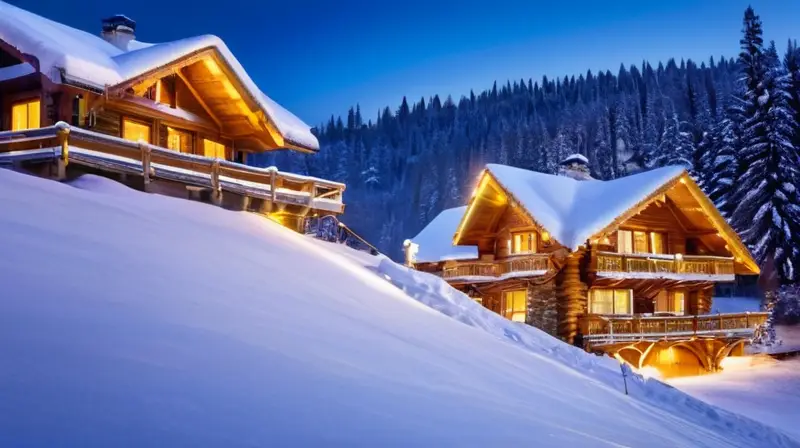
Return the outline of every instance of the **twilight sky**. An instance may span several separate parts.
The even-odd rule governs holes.
[[[788,37],[800,39],[800,0],[617,0],[609,2],[586,0],[554,1],[525,0],[457,1],[450,0],[358,1],[261,0],[187,1],[140,0],[116,3],[103,0],[5,0],[46,17],[94,33],[100,30],[100,18],[122,12],[137,21],[137,39],[147,42],[157,42],[202,34],[220,35],[264,92],[314,126],[333,114],[344,114],[349,106],[360,103],[365,119],[374,118],[379,108],[387,105],[396,110],[403,95],[415,100],[435,94],[457,98],[473,89],[477,92],[490,87],[494,80],[552,77],[609,69],[615,74],[621,64],[666,61],[669,57],[705,60],[711,55],[736,56],[744,8],[750,3],[763,20],[766,40],[775,39],[782,52]]]

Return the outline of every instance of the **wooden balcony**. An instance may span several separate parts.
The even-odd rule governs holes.
[[[465,261],[452,261],[450,265],[445,267],[442,272],[442,277],[446,280],[488,281],[501,280],[521,276],[529,276],[542,275],[550,269],[549,254],[532,254],[530,255],[518,256],[493,262],[473,260]]]
[[[580,318],[580,326],[584,341],[598,345],[629,341],[675,339],[700,336],[705,337],[751,337],[757,326],[765,323],[768,317],[769,312],[750,312],[746,313],[736,313],[690,316],[618,316],[590,315]]]
[[[56,177],[63,178],[67,164],[80,165],[107,172],[142,176],[145,185],[154,180],[166,180],[180,183],[189,188],[199,188],[219,193],[230,192],[249,198],[261,199],[266,205],[264,209],[272,210],[273,204],[296,206],[325,213],[341,213],[345,210],[342,198],[345,185],[312,177],[281,172],[276,168],[258,168],[221,159],[183,153],[142,142],[135,142],[70,126],[61,122],[54,126],[30,130],[0,132],[0,164],[51,163],[58,168]]]
[[[679,257],[673,255],[647,254],[622,254],[607,252],[595,252],[595,269],[599,276],[623,278],[656,278],[689,279],[720,281],[734,281],[734,259],[725,257],[700,256],[686,255]]]

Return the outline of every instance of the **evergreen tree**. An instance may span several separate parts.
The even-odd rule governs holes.
[[[793,243],[800,234],[800,209],[796,187],[800,170],[797,152],[792,143],[794,115],[789,104],[788,77],[781,65],[774,44],[764,51],[760,19],[749,7],[745,13],[743,37],[739,63],[743,70],[743,83],[745,87],[742,130],[741,168],[734,197],[736,201],[731,218],[732,224],[740,233],[744,242],[750,246],[757,261],[762,264],[767,258],[774,258],[775,267],[783,283],[795,281],[795,264],[798,259],[798,250]]]

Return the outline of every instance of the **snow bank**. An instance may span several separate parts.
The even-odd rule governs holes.
[[[594,357],[564,345],[534,329],[500,320],[429,276],[334,245],[313,241],[252,214],[231,212],[199,203],[133,192],[112,195],[110,185],[96,179],[74,183],[83,189],[0,170],[0,242],[4,255],[0,260],[0,360],[0,446],[509,446],[513,445],[562,446],[799,446],[795,441],[761,424],[707,406],[657,382],[630,381],[631,396],[625,396],[611,360]]]

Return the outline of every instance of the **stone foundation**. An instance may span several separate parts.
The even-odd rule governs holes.
[[[528,287],[528,310],[526,322],[531,325],[544,331],[553,336],[557,337],[558,321],[558,300],[556,296],[556,290],[554,282],[552,281],[542,285],[533,285]]]

